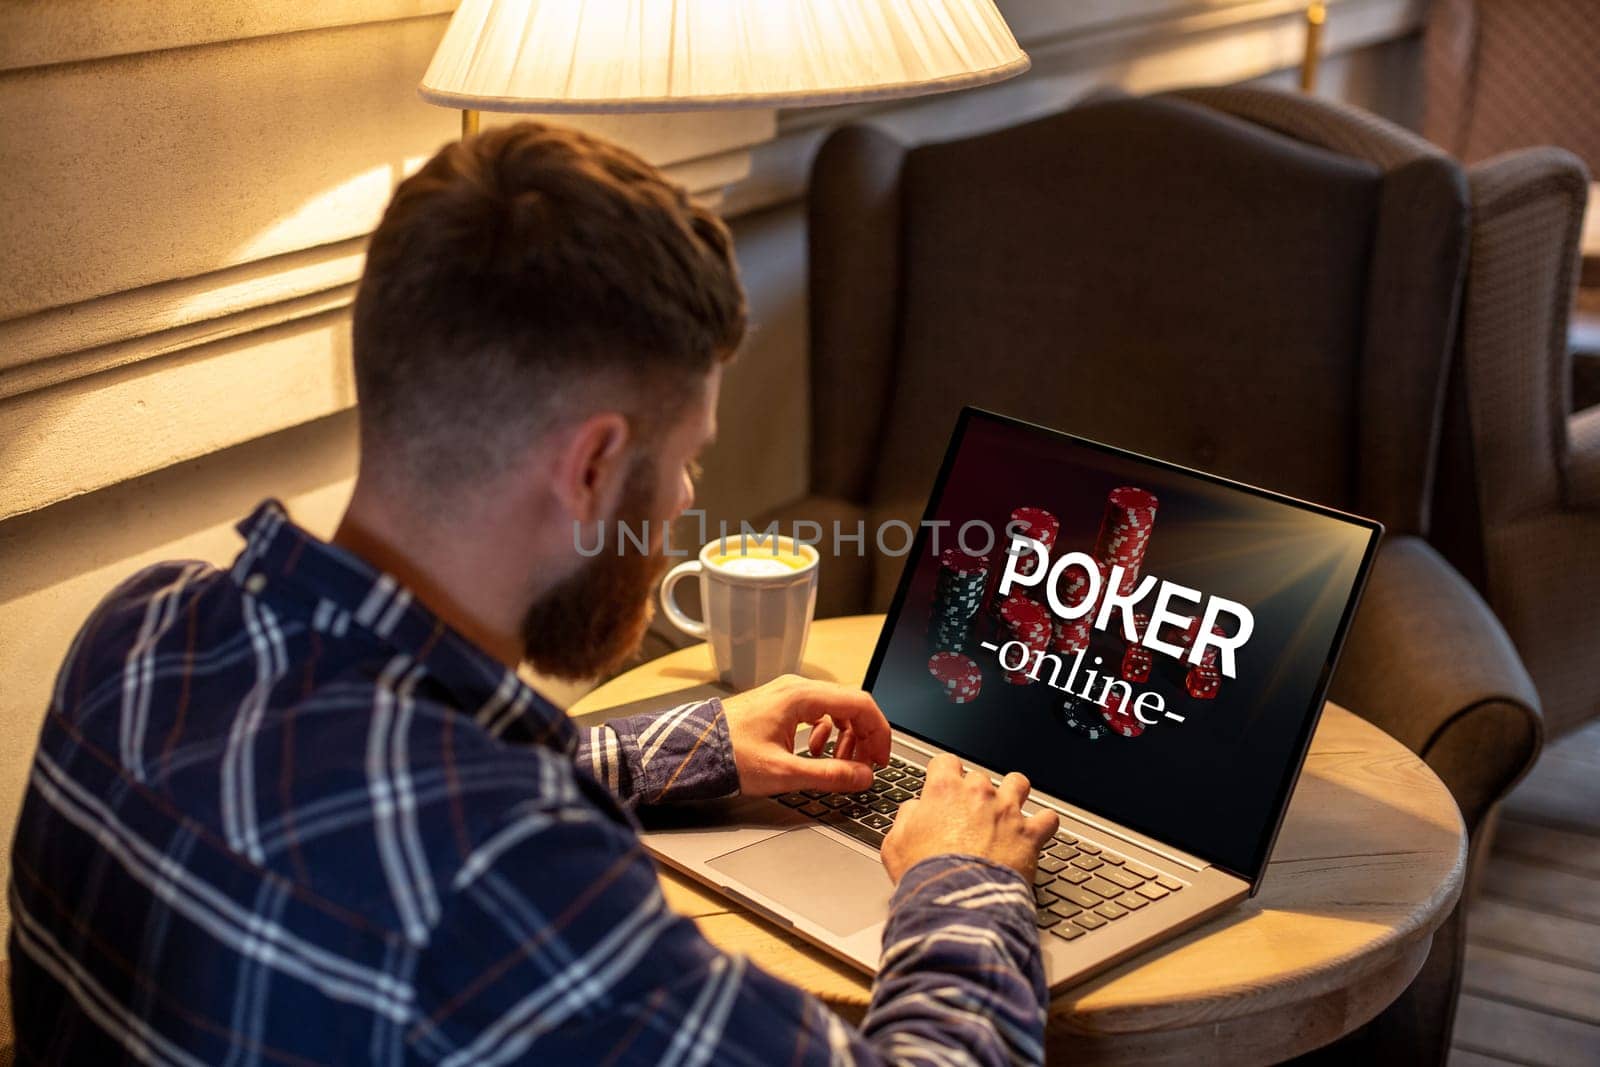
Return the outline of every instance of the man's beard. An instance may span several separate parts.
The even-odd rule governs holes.
[[[651,532],[648,524],[653,502],[654,473],[648,460],[641,458],[629,473],[617,512],[602,540],[600,553],[530,606],[521,622],[525,658],[537,671],[559,678],[586,679],[611,673],[636,651],[653,615],[653,592],[669,561],[653,549],[643,552],[623,543],[620,531],[624,525],[635,531]]]

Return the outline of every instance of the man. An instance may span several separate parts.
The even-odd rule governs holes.
[[[1041,1059],[1044,989],[1030,892],[1034,858],[1058,820],[1019,812],[1029,784],[1016,774],[997,787],[948,756],[932,762],[921,801],[905,804],[882,852],[896,889],[873,1006],[856,1032],[807,995],[714,948],[664,905],[629,812],[633,806],[744,793],[864,788],[889,751],[889,727],[868,695],[790,677],[746,694],[580,731],[517,677],[522,661],[559,676],[585,677],[614,667],[639,641],[660,564],[660,530],[692,500],[688,469],[711,438],[722,365],[742,339],[745,311],[726,229],[632,154],[581,135],[523,123],[448,146],[399,188],[372,242],[353,317],[361,438],[357,488],[331,545],[306,534],[269,500],[240,525],[246,547],[228,572],[187,561],[148,568],[115,590],[82,628],[57,678],[14,847],[10,952],[19,1063],[623,1063],[996,1062]],[[620,521],[657,531],[654,554],[577,551]],[[813,724],[810,759],[793,753],[799,724]]]

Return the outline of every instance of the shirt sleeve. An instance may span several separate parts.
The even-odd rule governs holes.
[[[692,921],[674,914],[663,901],[655,869],[633,835],[599,806],[578,804],[517,810],[467,861],[415,971],[415,1021],[406,1035],[411,1062],[435,1064],[584,1063],[721,1064],[1042,1063],[1045,991],[1030,891],[1015,872],[972,857],[936,857],[912,867],[893,895],[880,975],[862,1028],[849,1026],[812,996],[779,981],[742,957],[725,954],[706,941]]]
[[[727,723],[720,698],[684,704],[661,713],[620,718],[580,731],[575,761],[627,807],[727,797],[738,793],[738,777]]]

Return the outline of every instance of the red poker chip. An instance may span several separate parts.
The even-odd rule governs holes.
[[[1110,709],[1101,709],[1101,716],[1110,728],[1123,737],[1134,738],[1141,736],[1145,729],[1144,725],[1132,717],[1119,714],[1114,712]]]
[[[989,562],[987,557],[972,555],[957,548],[945,548],[940,555],[940,565],[943,569],[960,576],[977,576],[986,575],[989,567]]]
[[[1002,605],[1001,617],[1013,630],[1034,628],[1049,625],[1050,616],[1048,610],[1042,605],[1026,598],[1013,596]]]
[[[1108,497],[1108,504],[1124,511],[1147,515],[1152,522],[1159,503],[1158,498],[1147,490],[1132,486],[1123,486],[1112,490]]]
[[[1011,613],[1016,605],[1029,602],[1026,597],[1018,593],[1011,593],[998,602],[996,610],[1002,620],[1009,621]]]
[[[1012,525],[1020,525],[1022,534],[1040,542],[1047,547],[1053,547],[1055,539],[1059,531],[1059,522],[1053,514],[1041,508],[1027,506],[1014,509],[1010,515]]]
[[[1143,555],[1147,549],[1151,539],[1150,536],[1132,536],[1116,534],[1108,536],[1103,534],[1096,542],[1095,558],[1107,558],[1114,555]]]
[[[1092,636],[1092,624],[1087,616],[1063,622],[1054,639],[1056,650],[1070,654],[1086,648]]]
[[[946,688],[955,690],[980,687],[982,682],[982,673],[977,664],[972,658],[960,653],[949,651],[940,651],[931,656],[927,662],[927,669],[936,681]]]

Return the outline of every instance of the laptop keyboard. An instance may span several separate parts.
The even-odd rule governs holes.
[[[1122,855],[1098,843],[1060,829],[1040,855],[1034,879],[1037,927],[1065,940],[1072,941],[1181,890],[1185,883]],[[775,796],[776,801],[875,848],[880,848],[900,804],[921,794],[925,773],[923,769],[893,755],[888,766],[876,772],[871,789],[855,793],[795,792]]]

